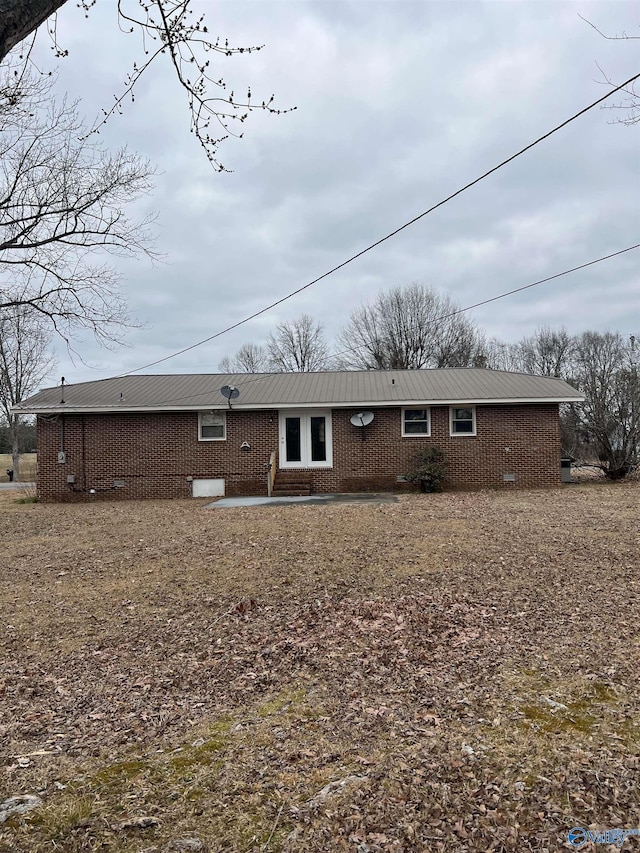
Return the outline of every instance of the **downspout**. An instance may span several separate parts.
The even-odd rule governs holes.
[[[83,413],[81,416],[81,426],[82,448],[82,485],[83,491],[86,491],[87,486],[86,479],[86,469],[85,446],[85,417]]]
[[[58,459],[59,463],[66,463],[65,450],[65,417],[64,412],[61,415],[61,421],[60,442],[61,440],[60,453]],[[65,378],[61,376],[61,396],[60,403],[64,405],[65,401],[64,388]]]

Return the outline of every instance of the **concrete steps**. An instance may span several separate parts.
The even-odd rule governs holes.
[[[277,471],[272,491],[272,497],[299,496],[310,496],[312,487],[312,473],[301,471]]]

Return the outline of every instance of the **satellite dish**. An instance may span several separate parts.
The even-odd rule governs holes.
[[[231,400],[239,398],[240,391],[234,386],[224,385],[220,391],[220,392],[226,399]]]
[[[228,401],[229,408],[231,408],[231,401],[236,399],[240,396],[240,391],[234,386],[224,385],[220,390],[220,392]]]
[[[351,424],[357,427],[364,427],[369,425],[373,422],[374,418],[374,413],[369,411],[362,412],[358,412],[351,416],[350,420]]]

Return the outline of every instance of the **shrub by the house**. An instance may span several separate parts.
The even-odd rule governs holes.
[[[419,483],[422,492],[437,492],[442,491],[442,486],[446,475],[447,467],[446,457],[442,449],[438,447],[431,447],[422,451],[417,455],[413,470],[405,478],[410,482]]]

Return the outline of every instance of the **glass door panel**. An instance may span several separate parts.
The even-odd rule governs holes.
[[[326,421],[324,416],[312,416],[310,419],[310,439],[311,461],[316,462],[325,462],[327,458],[326,451]]]
[[[301,417],[287,417],[285,421],[285,442],[286,448],[285,457],[287,462],[302,462],[301,432]]]

